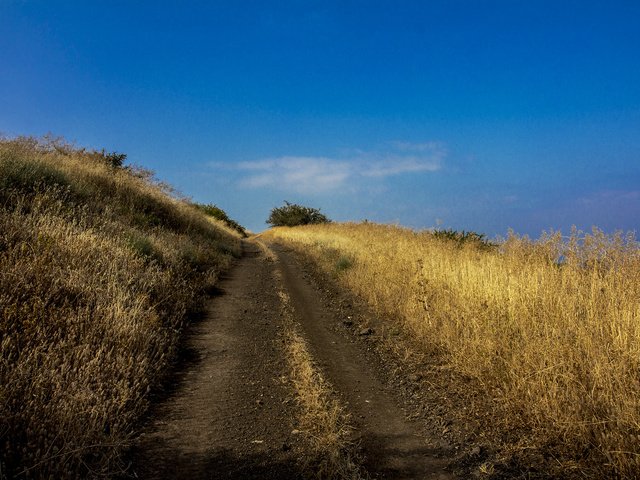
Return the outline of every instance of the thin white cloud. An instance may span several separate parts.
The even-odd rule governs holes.
[[[374,152],[352,151],[352,157],[345,159],[337,159],[325,157],[295,156],[286,156],[255,161],[241,162],[233,167],[243,175],[240,181],[241,186],[251,188],[269,188],[300,193],[323,193],[356,186],[366,178],[383,179],[387,177],[409,173],[435,172],[441,169],[446,155],[446,150],[441,144],[434,142],[415,144],[404,142],[394,142],[391,146],[391,150]]]
[[[269,159],[261,161],[243,162],[237,165],[238,169],[248,172],[248,176],[241,180],[241,185],[252,188],[268,187],[301,193],[318,193],[342,187],[351,175],[351,166],[346,162],[340,162],[322,157],[298,157],[288,156],[275,159]]]
[[[407,142],[392,142],[390,151],[369,153],[361,155],[361,174],[368,177],[385,177],[409,173],[432,172],[440,170],[447,153],[445,148],[440,142],[413,143]]]
[[[399,151],[404,152],[417,152],[421,153],[428,152],[433,152],[442,151],[444,146],[439,142],[434,142],[416,143],[396,141],[390,144]]]
[[[392,157],[380,162],[375,162],[362,171],[362,175],[372,177],[384,177],[406,173],[429,172],[434,172],[441,169],[441,159],[423,158],[411,156],[409,157]]]
[[[588,196],[584,196],[577,199],[577,203],[587,207],[604,204],[609,205],[613,204],[632,205],[640,201],[640,190],[602,190],[604,191],[595,192]]]

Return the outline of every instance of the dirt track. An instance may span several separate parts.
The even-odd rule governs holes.
[[[218,294],[211,299],[204,317],[192,325],[187,333],[172,388],[154,408],[143,432],[136,442],[130,474],[141,479],[179,478],[245,478],[288,479],[309,477],[302,469],[307,452],[297,430],[295,396],[289,383],[283,343],[283,319],[281,315],[279,289],[288,293],[297,321],[316,363],[351,416],[365,471],[372,478],[405,479],[437,479],[454,478],[447,470],[447,452],[428,445],[432,443],[416,424],[406,419],[398,393],[390,390],[381,375],[382,362],[376,362],[368,345],[376,332],[361,335],[334,309],[328,308],[327,292],[315,283],[285,247],[272,245],[277,259],[271,259],[254,243],[246,242],[244,256],[220,283]]]

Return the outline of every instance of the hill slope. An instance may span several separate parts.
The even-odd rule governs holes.
[[[74,148],[59,141],[40,141],[28,138],[0,141],[0,416],[1,474],[38,478],[46,473],[65,478],[94,476],[118,471],[118,455],[129,440],[132,428],[147,406],[147,395],[171,357],[187,312],[197,309],[202,296],[241,249],[239,233],[185,201],[176,199],[146,171],[122,166],[123,156]]]
[[[434,358],[433,365],[425,367],[426,388],[430,390],[439,370],[453,371],[471,393],[455,413],[463,430],[477,424],[476,430],[464,435],[488,440],[494,451],[495,471],[511,478],[513,465],[536,476],[541,471],[555,478],[578,476],[636,478],[640,475],[640,421],[638,372],[640,351],[640,247],[633,235],[607,235],[596,229],[589,235],[574,231],[567,241],[558,232],[534,241],[513,235],[499,245],[492,245],[478,235],[450,232],[417,232],[404,228],[366,223],[360,224],[337,224],[271,229],[263,237],[283,240],[309,257],[342,286],[365,300],[385,320],[392,347],[417,357]],[[413,340],[408,345],[397,345],[395,332],[402,332]],[[461,396],[442,395],[447,404]],[[487,409],[479,399],[494,405]]]

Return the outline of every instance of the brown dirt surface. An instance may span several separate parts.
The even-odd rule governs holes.
[[[210,301],[204,318],[191,325],[187,333],[175,374],[175,384],[151,414],[149,421],[135,444],[130,471],[131,476],[143,479],[206,479],[224,478],[287,479],[302,478],[292,433],[294,416],[291,393],[281,378],[287,375],[283,350],[279,344],[282,325],[279,313],[279,298],[274,287],[273,264],[267,261],[255,245],[245,243],[243,257],[219,284],[217,294]]]
[[[145,479],[176,478],[251,478],[280,479],[309,478],[312,473],[302,467],[313,463],[297,430],[295,395],[289,382],[282,335],[284,327],[278,292],[281,288],[289,295],[295,318],[316,364],[349,414],[354,431],[352,440],[358,445],[366,477],[386,479],[454,479],[461,456],[438,432],[430,431],[410,399],[412,388],[404,388],[376,346],[380,336],[376,324],[363,321],[357,306],[345,305],[349,300],[324,285],[294,253],[282,245],[272,244],[275,261],[253,242],[245,242],[245,255],[219,284],[219,292],[211,299],[205,315],[188,329],[170,387],[152,410],[141,435],[137,438],[131,457],[130,476]],[[353,325],[348,317],[357,318]]]

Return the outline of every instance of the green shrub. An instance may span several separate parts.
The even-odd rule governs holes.
[[[335,264],[335,268],[338,273],[340,273],[352,267],[354,263],[354,261],[353,257],[347,256],[340,256],[336,262]]]
[[[127,157],[127,154],[115,152],[108,153],[103,150],[101,153],[107,163],[114,168],[118,168],[122,167]]]
[[[212,217],[225,223],[229,227],[241,234],[245,238],[247,235],[245,228],[237,222],[229,217],[225,211],[217,206],[213,204],[203,204],[193,203],[193,206],[204,213]]]
[[[272,209],[269,217],[266,223],[274,227],[281,226],[293,226],[313,224],[317,224],[330,223],[330,219],[323,214],[317,209],[303,206],[285,201],[285,205],[281,207],[277,207]]]
[[[126,237],[128,246],[138,255],[148,260],[154,260],[162,262],[162,255],[155,249],[151,240],[143,234],[132,230]]]
[[[87,151],[83,149],[81,153],[85,155],[85,157],[102,162],[111,167],[116,168],[124,168],[124,163],[127,158],[127,154],[115,152],[108,152],[104,149],[100,150],[101,151],[91,150]]]
[[[451,229],[447,229],[445,230],[435,230],[431,233],[434,237],[445,241],[449,241],[457,243],[461,246],[467,244],[473,244],[481,248],[494,248],[496,245],[488,240],[484,234],[480,234],[472,231],[458,231]]]

